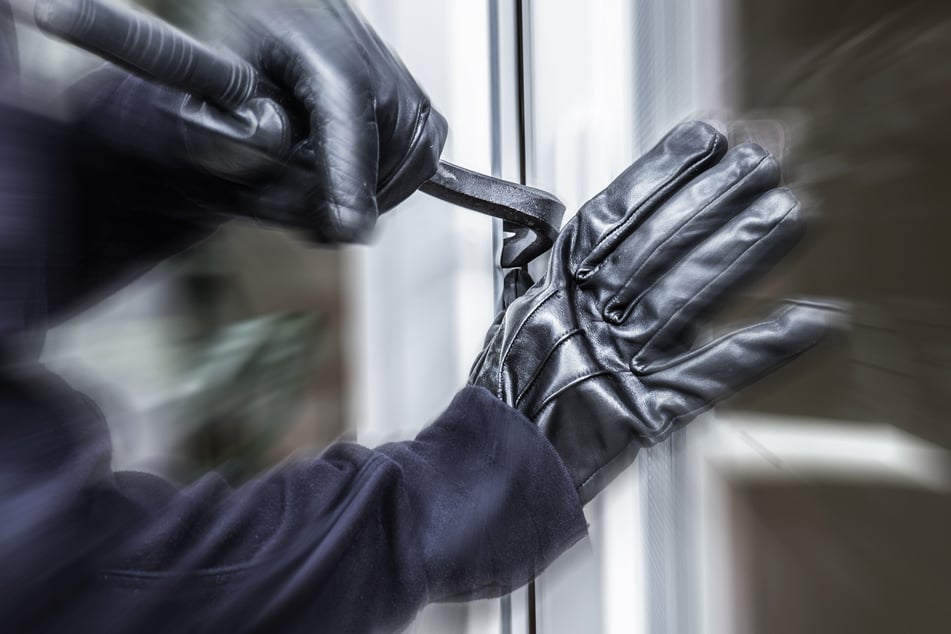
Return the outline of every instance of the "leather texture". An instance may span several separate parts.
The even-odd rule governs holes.
[[[260,127],[290,130],[284,114],[267,99],[253,99],[235,113],[224,112],[178,90],[108,67],[81,81],[70,95],[79,120],[94,134],[121,153],[145,158],[162,168],[196,172],[180,189],[201,208],[222,210],[276,226],[304,231],[309,238],[318,243],[368,242],[379,214],[394,208],[436,172],[448,130],[447,122],[432,106],[407,69],[345,1],[327,0],[308,8],[269,8],[258,13],[233,43],[262,72],[262,96],[275,97],[292,117],[298,134],[293,160],[276,166],[273,148],[255,146],[256,140],[275,136],[255,134]]]
[[[404,65],[348,3],[341,0],[325,0],[304,8],[270,9],[258,14],[248,58],[278,87],[294,95],[309,128],[306,140],[313,159],[307,171],[285,170],[285,177],[271,186],[268,196],[284,201],[269,214],[283,224],[315,228],[317,240],[328,242],[367,242],[379,214],[399,204],[435,173],[448,130],[446,120],[436,111]]]
[[[664,440],[671,430],[818,343],[838,317],[830,306],[806,300],[790,302],[765,321],[740,328],[703,345],[693,346],[707,315],[739,285],[758,274],[787,252],[802,234],[804,222],[798,201],[780,185],[779,163],[759,146],[749,144],[727,149],[726,139],[706,123],[690,122],[677,127],[580,210],[565,227],[554,245],[547,274],[498,316],[488,334],[485,348],[471,371],[470,382],[485,388],[536,422],[564,460],[584,502],[589,501],[634,458],[639,448]],[[526,281],[513,279],[506,284],[514,288]]]

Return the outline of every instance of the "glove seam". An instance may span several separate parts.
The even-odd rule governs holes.
[[[721,278],[736,267],[739,261],[752,249],[762,243],[780,227],[783,221],[793,213],[799,207],[798,203],[790,207],[774,224],[766,234],[746,247],[734,260],[731,264],[724,269],[695,294],[695,298],[702,295]],[[689,303],[685,302],[644,344],[632,360],[634,367],[630,368],[637,374],[642,376],[646,373],[652,373],[670,366],[674,361],[667,362],[660,367],[647,370],[645,366],[652,365],[649,363],[642,365],[637,361],[667,327],[671,323],[682,313],[686,310]],[[663,279],[667,277],[666,275],[654,282],[648,290],[652,289]],[[694,252],[701,247],[702,243],[690,252]]]
[[[709,402],[705,404],[671,418],[670,429],[679,424],[682,419],[690,419],[712,408],[717,404],[714,402]],[[770,365],[763,374],[767,374],[791,362],[809,350],[803,349],[796,353],[782,358]],[[758,379],[754,377],[753,379],[747,381],[742,384],[734,387],[740,389],[754,382]],[[731,333],[728,337],[736,333]]]
[[[586,381],[600,376],[621,374],[618,371],[605,369],[590,373],[583,373],[570,379],[563,385],[550,395],[544,398],[541,403],[530,417],[533,421],[541,412],[547,406],[566,390],[582,383]]]
[[[516,408],[521,401],[540,375],[544,366],[554,353],[557,348],[574,336],[584,332],[582,328],[577,328],[566,333],[557,339],[544,358],[539,363],[535,371],[525,386],[518,395],[515,400]]]
[[[408,158],[412,156],[424,137],[425,125],[428,122],[431,109],[431,104],[427,101],[418,103],[416,113],[414,126],[415,132],[414,136],[406,151],[401,158],[396,170],[386,178],[384,182],[378,184],[377,189],[377,197],[381,197],[387,188],[401,177],[409,163]]]
[[[496,396],[501,400],[505,401],[502,388],[502,377],[505,365],[515,341],[521,333],[529,320],[553,297],[559,292],[565,289],[562,288],[554,287],[549,291],[549,295],[537,303],[535,307],[529,312],[518,326],[509,341],[508,346],[501,352],[497,378],[496,391]]]
[[[651,373],[662,371],[672,366],[692,360],[710,348],[726,340],[768,324],[773,324],[778,326],[781,322],[798,304],[794,304],[786,307],[780,310],[778,315],[764,321],[757,322],[737,330],[733,330],[721,336],[698,348],[687,351],[675,359],[652,371]],[[802,354],[805,350],[795,355]]]
[[[715,149],[720,145],[722,137],[718,134],[713,136],[704,153],[696,162],[679,171],[672,177],[666,180],[651,196],[635,209],[624,215],[626,216],[596,242],[587,255],[578,265],[578,269],[583,268],[586,260],[592,253],[597,251],[607,242],[611,241],[617,233],[627,231],[641,211],[646,208],[668,188],[674,182],[682,177],[701,173],[707,169],[706,160],[715,154]],[[608,255],[585,275],[583,281],[591,278],[605,265]],[[575,271],[572,275],[577,278],[579,272]]]
[[[652,286],[638,294],[636,298],[630,302],[625,310],[621,311],[618,317],[608,315],[613,312],[612,307],[622,303],[617,297],[630,287],[633,281],[641,272],[650,260],[650,256],[652,256],[662,249],[675,238],[678,233],[709,208],[718,203],[726,196],[734,191],[750,178],[770,156],[766,155],[746,174],[726,190],[676,227],[666,239],[652,251],[636,270],[629,275],[623,286],[608,303],[605,310],[605,317],[612,323],[619,325],[629,317],[635,306]],[[696,249],[692,249],[688,254]],[[684,257],[678,261],[683,261]]]

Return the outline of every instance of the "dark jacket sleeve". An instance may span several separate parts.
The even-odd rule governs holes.
[[[482,388],[463,388],[446,411],[413,441],[388,444],[373,450],[351,443],[335,444],[317,458],[292,461],[235,490],[214,474],[181,489],[145,473],[113,473],[108,469],[109,447],[96,406],[51,376],[43,389],[8,386],[0,395],[2,406],[40,435],[7,429],[6,447],[18,446],[19,460],[6,451],[5,467],[18,466],[26,502],[37,514],[17,517],[21,538],[17,553],[3,552],[8,583],[17,584],[16,571],[31,579],[6,597],[7,623],[29,623],[31,631],[271,631],[386,632],[401,629],[428,602],[500,595],[527,582],[561,552],[584,535],[586,527],[580,504],[564,465],[535,426]],[[13,497],[3,497],[4,512],[15,510]]]

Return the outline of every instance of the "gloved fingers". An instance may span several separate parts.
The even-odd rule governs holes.
[[[763,194],[780,183],[779,163],[760,147],[753,144],[733,147],[719,163],[690,182],[628,236],[608,258],[597,274],[588,281],[588,285],[597,284],[606,321],[617,324],[623,321],[636,298],[657,278],[680,261],[688,251],[709,237]]]
[[[110,149],[134,159],[143,159],[165,167],[189,169],[193,164],[187,137],[181,124],[179,110],[188,96],[179,90],[132,75],[111,64],[104,64],[86,75],[68,90],[63,100],[72,107],[71,116],[83,134],[96,139]]]
[[[396,52],[385,43],[358,10],[343,0],[326,0],[325,2],[361,49],[360,56],[367,61],[371,84],[376,87],[373,95],[376,128],[380,144],[377,161],[377,178],[374,187],[378,215],[390,210],[405,200],[436,172],[448,132],[448,122],[432,105]]]
[[[502,306],[503,310],[508,308],[514,301],[523,295],[535,283],[527,269],[521,268],[509,271],[504,277],[502,295]]]
[[[379,214],[389,211],[411,195],[436,172],[448,132],[448,122],[433,106],[397,53],[384,42],[358,10],[342,0],[329,0],[329,4],[333,4],[335,13],[362,49],[373,77],[376,122],[381,144],[378,160],[376,191],[376,200]]]
[[[377,199],[378,213],[382,214],[394,208],[419,189],[421,185],[436,173],[448,133],[448,122],[429,102],[427,98],[420,93],[413,138],[411,143],[404,153],[400,153],[397,161],[382,161],[379,167]],[[381,159],[388,154],[381,146]],[[378,118],[378,127],[383,128]],[[377,117],[382,116],[378,110]]]
[[[508,272],[503,279],[503,286],[500,298],[500,306],[492,324],[488,330],[484,342],[485,346],[494,337],[504,318],[505,312],[511,304],[524,294],[534,283],[530,275],[526,269],[515,269]]]
[[[511,304],[525,293],[534,283],[530,275],[526,269],[515,269],[508,272],[503,279],[503,286],[500,299],[501,306],[486,334],[483,344],[483,349],[473,364],[473,369],[481,366],[483,359],[490,349],[489,344],[496,335],[502,324],[506,311]]]
[[[813,347],[833,331],[844,329],[847,322],[847,315],[840,304],[812,299],[798,299],[790,302],[773,314],[770,319],[727,334],[695,350],[685,353],[671,362],[664,369],[646,376],[643,380],[651,386],[668,386],[672,398],[660,399],[667,410],[663,414],[679,422],[683,422],[782,366]]]
[[[370,74],[364,56],[346,29],[322,27],[323,21],[314,19],[311,12],[303,10],[284,16],[287,21],[299,15],[302,25],[314,26],[305,33],[298,28],[288,27],[283,41],[272,38],[262,47],[259,62],[266,74],[291,91],[306,109],[310,127],[309,143],[313,156],[313,182],[309,189],[309,219],[326,240],[334,242],[366,242],[378,216],[376,194],[379,148],[379,138]],[[319,41],[323,54],[309,54],[313,46],[310,40]],[[325,17],[328,22],[334,18],[328,13]]]
[[[553,331],[552,339],[557,343],[548,350],[538,349],[528,349],[527,354],[542,353],[546,355],[543,363],[533,372],[529,371],[515,363],[506,368],[506,391],[514,397],[512,404],[534,420],[545,407],[560,394],[582,383],[611,374],[603,366],[600,359],[594,358],[590,353],[590,343],[585,339],[584,332],[580,327],[564,331]]]
[[[621,327],[629,340],[642,344],[632,361],[632,368],[644,369],[668,357],[671,342],[682,342],[684,330],[690,328],[726,295],[751,278],[762,273],[790,250],[803,233],[804,225],[798,201],[786,189],[776,189],[764,195],[692,251],[671,270],[659,278],[634,301]]]
[[[577,239],[570,255],[569,269],[577,281],[582,282],[591,277],[622,240],[660,205],[685,184],[718,161],[726,151],[727,140],[712,127],[702,122],[689,122],[677,126],[655,146],[620,175],[604,190],[582,208],[574,222],[578,222]]]

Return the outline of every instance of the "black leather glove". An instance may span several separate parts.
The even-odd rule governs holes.
[[[269,80],[287,90],[308,117],[311,165],[285,165],[276,179],[265,180],[253,173],[245,180],[221,177],[208,168],[211,158],[226,166],[243,152],[241,134],[261,123],[209,116],[185,94],[107,65],[76,83],[67,96],[74,117],[62,134],[56,132],[57,155],[62,157],[60,189],[73,189],[72,202],[59,208],[69,210],[55,224],[62,248],[52,250],[55,270],[48,284],[50,308],[62,315],[78,309],[103,292],[110,291],[161,260],[208,235],[221,221],[240,214],[289,228],[303,229],[317,242],[346,242],[366,240],[379,214],[398,204],[434,173],[447,131],[446,121],[432,107],[404,66],[344,1],[329,0],[314,8],[268,10],[256,17],[255,27],[242,33],[247,54]]]
[[[691,347],[702,320],[732,289],[782,256],[802,234],[803,221],[797,200],[779,185],[779,164],[757,145],[741,145],[727,152],[726,138],[704,123],[688,123],[679,126],[592,200],[567,224],[554,245],[547,275],[502,313],[490,331],[486,347],[471,371],[470,382],[484,387],[537,422],[565,462],[585,503],[632,461],[638,449],[666,438],[672,429],[816,344],[829,328],[833,313],[824,306],[803,301],[790,303],[764,322],[747,326],[695,348]]]
[[[323,0],[303,8],[270,9],[257,14],[248,57],[272,82],[292,93],[305,112],[309,125],[308,145],[313,154],[312,172],[285,173],[285,178],[270,188],[270,197],[280,200],[262,214],[283,224],[315,229],[319,240],[334,242],[366,242],[379,214],[395,207],[435,173],[448,130],[446,121],[433,107],[404,65],[360,16],[344,0]]]
[[[304,158],[278,166],[254,159],[245,140],[257,127],[275,124],[273,108],[244,108],[239,116],[228,116],[180,92],[110,69],[85,80],[72,94],[86,124],[119,153],[145,158],[164,168],[199,172],[178,187],[201,207],[252,217],[281,227],[303,229],[317,242],[367,242],[379,214],[399,204],[435,173],[447,133],[447,125],[399,59],[380,40],[374,31],[342,0],[325,0],[312,7],[262,10],[240,30],[233,43],[257,68],[264,81],[294,118],[299,139],[296,156]],[[245,166],[268,165],[276,174],[266,175]]]

